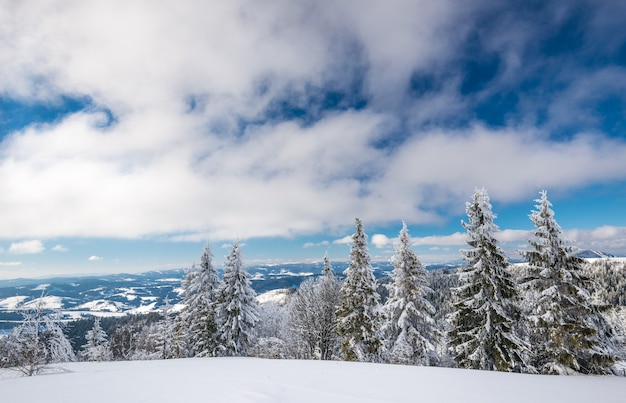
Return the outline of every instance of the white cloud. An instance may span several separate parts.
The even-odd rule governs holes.
[[[68,252],[69,250],[70,249],[64,246],[65,245],[58,244],[51,248],[51,250],[58,252]]]
[[[392,242],[392,240],[385,235],[383,234],[373,234],[371,238],[371,243],[377,248],[383,248],[389,246]]]
[[[320,242],[314,243],[312,242],[308,242],[303,245],[303,248],[307,248],[324,246],[328,246],[330,243],[331,242],[325,240]]]
[[[626,232],[624,228],[617,227],[613,226],[607,226],[609,225],[597,228],[590,233],[591,237],[597,240],[609,239],[614,238],[621,236],[622,237],[626,236]]]
[[[223,243],[221,246],[222,249],[232,249],[234,245],[234,243]],[[246,245],[246,243],[244,242],[239,242],[239,246],[241,247],[245,247]]]
[[[609,253],[622,253],[626,248],[626,227],[608,226],[604,226],[594,229],[576,229],[564,230],[564,235],[572,244],[580,249],[591,249]]]
[[[527,241],[532,234],[532,231],[528,230],[518,230],[506,229],[497,232],[496,237],[499,242],[505,243]]]
[[[539,188],[572,189],[601,180],[624,179],[626,146],[622,141],[581,136],[554,145],[541,130],[521,127],[494,129],[477,125],[463,130],[403,128],[400,114],[416,111],[416,120],[427,121],[457,113],[468,106],[458,95],[456,78],[430,97],[401,108],[411,76],[456,54],[455,44],[463,41],[468,13],[455,2],[341,2],[319,6],[299,2],[256,3],[242,0],[225,2],[185,2],[154,7],[148,0],[120,9],[115,2],[79,2],[70,8],[53,1],[39,7],[18,3],[0,8],[0,41],[14,44],[0,49],[0,93],[30,102],[52,101],[70,93],[90,97],[96,107],[72,115],[54,124],[33,126],[3,139],[0,157],[0,190],[5,208],[0,209],[0,236],[11,239],[33,237],[140,237],[177,234],[168,239],[189,241],[311,234],[347,227],[355,215],[375,224],[409,219],[410,223],[433,224],[463,210],[463,202],[476,186],[487,186],[494,201],[518,201],[533,197]],[[291,96],[297,99],[305,89],[336,85],[343,91],[355,81],[350,72],[362,70],[363,91],[369,102],[366,109],[335,111],[308,125],[276,120],[263,121],[263,110]],[[584,80],[570,90],[586,100],[589,86],[623,76],[621,71],[612,70]],[[406,139],[402,147],[383,150],[377,145],[384,136],[401,130]],[[456,234],[449,237],[422,237],[416,244],[458,245],[464,236]],[[117,124],[102,129],[103,114],[97,107],[109,108],[116,116]],[[562,108],[552,108],[553,120],[560,121]],[[258,125],[242,126],[244,121],[259,121]],[[453,25],[454,35],[443,34]],[[188,99],[197,99],[192,111]]]
[[[98,256],[94,255],[93,255],[88,258],[88,261],[99,261],[103,260],[103,257]]]
[[[22,265],[22,262],[20,261],[0,261],[0,266],[8,266],[6,267],[18,266]]]
[[[626,160],[620,157],[626,150],[626,144],[620,141],[582,136],[557,144],[548,142],[540,133],[489,129],[478,125],[469,130],[453,132],[438,131],[410,138],[388,163],[388,168],[374,181],[367,186],[376,196],[366,200],[379,205],[386,205],[386,209],[376,209],[372,206],[370,219],[389,219],[390,211],[400,216],[393,218],[414,217],[416,222],[433,223],[440,219],[436,212],[442,209],[461,214],[464,206],[458,200],[466,200],[476,186],[486,186],[492,199],[506,202],[530,199],[540,188],[555,189],[568,189],[596,182],[619,179],[626,170]]]
[[[12,254],[37,254],[42,252],[46,249],[43,244],[40,240],[29,240],[27,241],[15,242],[10,245],[8,252]]]
[[[595,229],[573,229],[563,230],[563,236],[565,241],[580,249],[592,249],[610,253],[622,253],[626,248],[626,227],[603,226]],[[448,246],[465,247],[467,244],[467,233],[456,232],[456,233],[448,235],[420,237],[412,237],[412,244],[415,246],[429,246],[429,250],[434,251],[439,250],[441,246]],[[505,229],[495,233],[496,237],[501,244],[506,245],[509,252],[514,255],[516,250],[523,250],[528,248],[527,242],[532,236],[532,230],[521,230]]]
[[[467,234],[465,233],[456,232],[456,233],[450,235],[419,237],[412,237],[412,245],[418,246],[421,245],[431,245],[435,246],[456,245],[461,245],[466,244],[467,240]]]
[[[333,243],[333,244],[337,244],[346,245],[353,243],[353,240],[351,235],[349,235],[342,238],[334,240]]]

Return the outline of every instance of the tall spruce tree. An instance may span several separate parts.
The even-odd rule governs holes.
[[[576,372],[599,374],[608,373],[616,358],[602,340],[602,336],[610,335],[612,331],[598,331],[599,324],[606,325],[606,321],[602,316],[601,307],[592,303],[590,293],[593,285],[590,279],[582,271],[584,261],[573,254],[575,250],[564,240],[561,228],[554,218],[554,213],[546,191],[542,191],[530,218],[535,227],[534,237],[529,240],[530,250],[521,253],[528,261],[530,274],[523,282],[531,299],[528,318],[530,322],[530,341],[533,345],[534,366],[542,373],[559,374],[568,374]]]
[[[432,316],[436,310],[425,297],[430,290],[424,267],[411,248],[411,242],[406,223],[404,223],[396,247],[396,252],[391,261],[394,268],[391,274],[392,282],[388,287],[389,291],[389,297],[384,306],[384,311],[386,319],[383,333],[385,337],[387,353],[391,362],[395,363],[419,365],[429,365],[432,359],[436,358],[436,339],[438,333]]]
[[[215,355],[216,344],[216,333],[217,329],[215,313],[215,303],[220,281],[216,271],[212,263],[212,255],[208,241],[203,250],[200,261],[199,270],[193,280],[193,284],[191,288],[192,292],[188,300],[189,306],[189,326],[188,335],[191,341],[190,345],[194,355],[199,357]]]
[[[374,276],[367,244],[367,236],[364,232],[361,220],[356,218],[356,231],[352,237],[353,245],[350,254],[350,263],[344,273],[346,277],[341,288],[341,305],[337,312],[338,321],[337,332],[341,339],[341,348],[346,360],[353,361],[378,361],[380,357],[380,352],[382,345],[381,335],[382,315],[379,295],[376,290],[377,284]]]
[[[181,292],[183,309],[176,319],[175,331],[178,350],[176,355],[180,358],[194,357],[195,353],[193,350],[193,343],[190,330],[193,316],[193,311],[194,301],[196,294],[196,278],[199,274],[199,271],[195,262],[190,267],[186,269],[184,278],[181,283],[182,294]]]
[[[223,281],[218,293],[218,300],[217,305],[219,345],[221,354],[229,356],[244,356],[253,344],[256,338],[255,327],[259,321],[260,313],[256,298],[256,294],[251,286],[248,274],[243,265],[239,244],[238,240],[233,246],[233,248],[224,265],[224,272]]]
[[[504,252],[498,245],[495,235],[498,229],[494,222],[494,216],[486,189],[477,189],[473,196],[473,201],[466,203],[468,222],[461,221],[467,232],[469,249],[460,251],[467,265],[460,274],[461,285],[454,290],[455,310],[452,315],[452,328],[449,333],[449,343],[455,360],[460,367],[489,370],[511,371],[525,365],[523,358],[524,343],[513,331],[513,324],[516,319],[518,291],[516,284],[511,274],[507,269],[508,264]]]

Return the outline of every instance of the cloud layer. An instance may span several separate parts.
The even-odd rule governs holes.
[[[8,250],[8,253],[13,254],[37,254],[43,252],[45,248],[43,244],[40,240],[29,240],[27,241],[15,242],[11,244]]]
[[[322,6],[316,2],[241,1],[220,2],[183,1],[156,6],[148,1],[66,2],[8,2],[0,10],[1,97],[25,103],[53,105],[65,97],[79,100],[83,107],[54,121],[27,126],[5,135],[0,146],[0,237],[14,239],[83,236],[136,238],[159,235],[179,240],[314,234],[350,226],[356,215],[373,224],[404,221],[431,225],[463,211],[463,202],[476,186],[487,186],[494,201],[531,200],[539,189],[576,189],[592,184],[626,180],[626,142],[613,132],[624,111],[602,112],[626,99],[626,67],[613,61],[622,52],[626,35],[615,19],[622,2],[563,2],[521,10],[514,1],[505,6],[452,1],[380,2],[342,1]],[[578,35],[561,42],[572,48],[557,48],[561,31]],[[601,56],[607,61],[592,66],[577,61]],[[583,5],[589,6],[586,17],[580,17]]]

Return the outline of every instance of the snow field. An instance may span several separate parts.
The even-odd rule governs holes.
[[[0,370],[0,387],[3,403],[32,402],[61,403],[86,402],[95,403],[221,402],[236,403],[255,402],[351,403],[386,402],[461,402],[466,403],[515,402],[622,402],[626,393],[626,378],[610,376],[558,376],[532,375],[457,369],[330,361],[273,360],[252,358],[197,358],[157,361],[95,362],[68,363],[53,365],[47,374],[23,378],[16,371]]]

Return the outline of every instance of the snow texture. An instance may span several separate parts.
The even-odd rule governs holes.
[[[54,374],[44,376],[22,377],[15,371],[0,369],[0,388],[3,402],[89,403],[132,402],[191,402],[202,401],[235,403],[254,402],[346,403],[391,402],[397,403],[422,401],[431,403],[444,402],[485,403],[505,401],[509,403],[544,402],[619,402],[626,394],[626,383],[623,378],[608,376],[574,376],[566,377],[504,373],[500,372],[334,361],[301,361],[225,357],[146,361],[55,364],[48,369]]]

